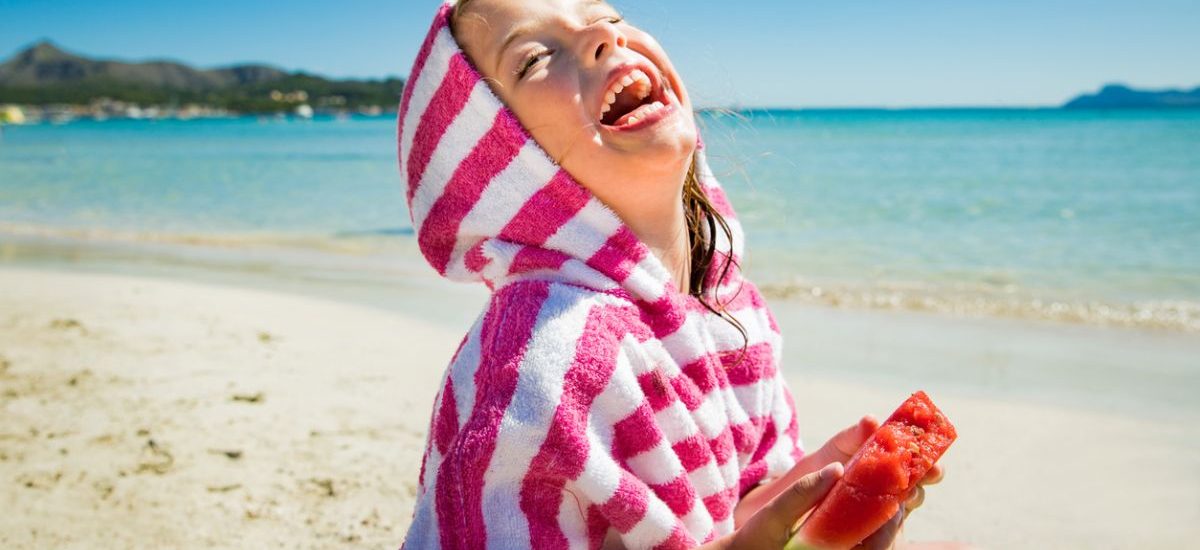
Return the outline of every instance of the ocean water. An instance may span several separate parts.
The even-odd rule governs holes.
[[[930,310],[956,314],[1010,316],[1200,332],[1200,111],[1074,112],[1052,110],[762,111],[700,115],[711,164],[730,194],[748,233],[747,273],[772,297],[847,307]],[[276,246],[347,256],[412,254],[412,233],[395,164],[394,120],[387,118],[341,120],[80,121],[62,125],[4,127],[0,136],[0,238],[111,240],[225,248]]]

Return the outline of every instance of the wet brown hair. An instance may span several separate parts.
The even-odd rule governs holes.
[[[733,325],[743,337],[743,357],[748,343],[748,335],[743,325],[726,310],[727,302],[721,302],[717,292],[709,285],[718,285],[727,278],[731,269],[741,269],[732,255],[733,233],[728,223],[712,203],[703,189],[697,170],[698,152],[693,155],[683,186],[683,199],[690,250],[690,273],[688,293],[693,296],[710,311],[720,316]],[[717,254],[717,233],[719,229],[732,249],[720,255],[724,258],[718,276],[714,278],[707,277]],[[732,300],[742,291],[740,287],[728,301]],[[710,303],[710,289],[712,299],[716,304]]]
[[[721,231],[732,249],[733,237],[731,227],[705,194],[698,172],[698,152],[693,154],[683,186],[683,200],[689,244],[690,272],[687,289],[681,289],[697,299],[705,308],[724,319],[736,328],[744,339],[738,364],[744,358],[748,343],[748,335],[743,325],[727,311],[726,307],[741,291],[740,287],[728,301],[722,302],[713,286],[726,279],[731,269],[741,269],[731,252],[720,254],[723,260],[718,277],[710,278],[709,273],[717,254],[717,230]],[[472,0],[459,0],[451,16],[451,32],[455,32],[455,24],[461,14],[465,12]]]

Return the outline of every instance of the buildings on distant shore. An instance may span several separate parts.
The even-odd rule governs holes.
[[[272,90],[266,94],[267,102],[264,111],[239,112],[231,109],[198,103],[186,103],[175,105],[152,105],[144,106],[134,102],[102,97],[92,99],[86,104],[58,104],[40,105],[0,103],[0,124],[18,125],[44,122],[61,123],[77,119],[104,120],[114,119],[137,120],[152,120],[169,119],[178,120],[228,118],[251,116],[295,117],[309,120],[318,115],[346,118],[354,115],[363,116],[379,116],[389,111],[377,105],[350,106],[344,96],[337,95],[321,96],[310,102],[310,94],[303,90],[288,91]]]
[[[137,105],[103,99],[95,101],[88,105],[49,105],[45,106],[25,105],[10,105],[0,106],[0,123],[11,124],[34,124],[42,122],[61,123],[79,119],[103,120],[114,119],[171,119],[226,118],[236,115],[226,110],[191,104],[174,107],[163,107],[153,106],[144,108]]]
[[[24,111],[21,107],[13,105],[4,105],[0,107],[0,124],[24,124],[27,120]]]
[[[175,106],[143,106],[133,103],[103,98],[99,98],[86,105],[26,105],[0,104],[0,124],[16,125],[46,122],[63,123],[78,119],[99,120],[121,119],[126,120],[179,120],[229,118],[239,117],[244,115],[230,110],[199,104],[187,104]],[[350,109],[343,106],[324,104],[314,106],[300,102],[291,109],[274,114],[281,117],[294,116],[300,118],[312,118],[316,116],[331,116],[339,118],[354,116],[379,116],[391,112],[379,106],[367,106]],[[261,116],[261,114],[251,113],[245,116]]]

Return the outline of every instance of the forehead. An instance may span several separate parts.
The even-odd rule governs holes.
[[[584,12],[593,7],[607,5],[604,0],[467,0],[461,2],[456,15],[455,27],[462,32],[468,40],[490,48],[498,48],[513,34],[534,30],[538,25],[551,22],[560,17],[574,15]]]
[[[456,37],[463,49],[485,76],[497,76],[505,52],[512,43],[519,41],[521,37],[559,21],[583,18],[588,13],[609,5],[604,0],[467,0],[460,3],[453,26]]]

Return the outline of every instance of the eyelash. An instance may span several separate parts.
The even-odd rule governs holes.
[[[518,79],[523,79],[531,68],[535,65],[541,56],[550,54],[553,50],[542,50],[534,53],[527,57],[521,65],[519,69],[514,73]],[[618,24],[623,22],[624,18],[620,16],[604,18],[611,24]]]
[[[551,50],[542,50],[531,55],[524,61],[519,69],[514,73],[518,79],[524,78],[528,72],[536,63],[541,56],[550,54]]]

